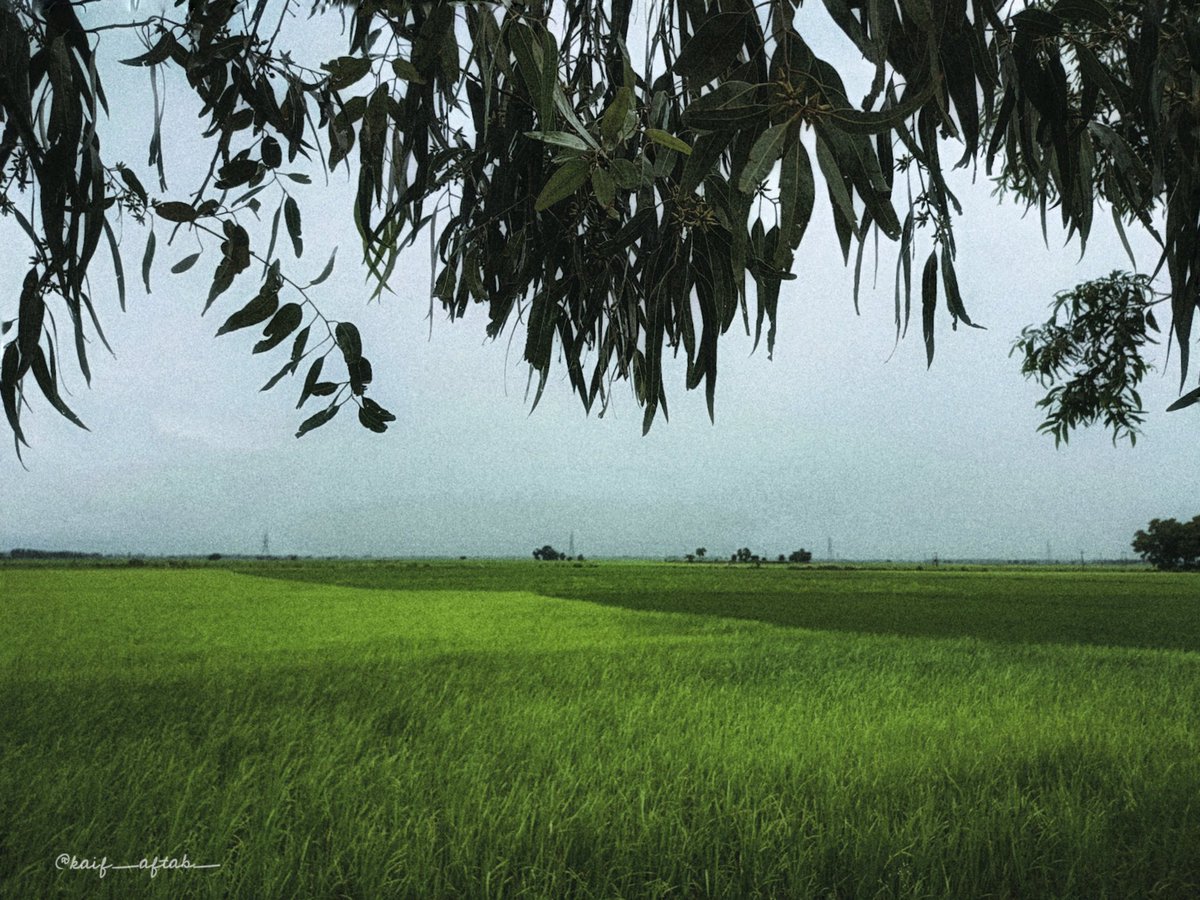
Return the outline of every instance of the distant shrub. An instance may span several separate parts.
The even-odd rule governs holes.
[[[218,561],[222,559],[222,554],[213,552],[206,557],[210,561]]]
[[[1132,542],[1132,547],[1142,558],[1161,570],[1184,570],[1200,568],[1200,516],[1196,516],[1189,522],[1180,522],[1174,519],[1153,519],[1145,530],[1138,530]]]
[[[127,562],[127,567],[145,567],[147,563],[145,559],[140,557],[130,557]]]

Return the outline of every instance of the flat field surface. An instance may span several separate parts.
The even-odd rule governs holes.
[[[1192,898],[1200,896],[1200,578],[1144,572],[1025,570],[827,570],[768,566],[498,562],[263,563],[182,568],[0,568],[0,895],[13,898],[86,897],[391,898],[485,897]],[[204,870],[73,872],[55,865],[60,854],[123,865],[158,856],[220,866]]]

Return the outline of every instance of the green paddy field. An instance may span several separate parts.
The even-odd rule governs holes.
[[[0,567],[0,896],[13,897],[457,898],[461,897],[1200,898],[1200,577],[1138,571],[825,569],[704,565],[529,562],[273,562],[162,567]],[[183,856],[205,869],[68,869],[60,858],[116,865]]]

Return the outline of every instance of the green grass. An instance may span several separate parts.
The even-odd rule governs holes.
[[[790,627],[931,637],[968,637],[1025,643],[1076,643],[1200,651],[1200,580],[1190,575],[1107,569],[957,567],[953,569],[820,568],[707,564],[475,562],[383,562],[310,564],[281,561],[240,567],[241,572],[360,588],[497,591],[524,590],[547,596],[584,600],[642,611],[679,612],[725,618],[748,619]]]
[[[13,897],[939,897],[1195,897],[1200,893],[1200,579],[1149,573],[805,571],[763,567],[501,563],[296,564],[181,570],[0,568],[0,894]],[[186,854],[214,871],[96,874],[55,870],[60,852],[121,863]]]

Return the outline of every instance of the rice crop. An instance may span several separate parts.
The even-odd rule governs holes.
[[[694,565],[524,563],[327,563],[302,561],[172,569],[0,568],[0,894],[13,897],[729,897],[1195,897],[1200,883],[1200,580],[1145,572],[824,570]],[[82,864],[134,865],[156,857],[218,868],[108,869],[61,867],[63,854]]]

